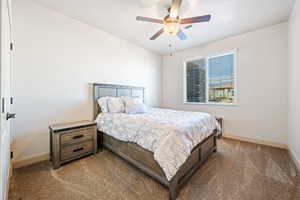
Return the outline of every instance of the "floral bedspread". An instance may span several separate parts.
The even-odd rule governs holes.
[[[141,114],[109,113],[100,113],[95,121],[97,122],[99,130],[119,140],[133,142],[154,153],[154,158],[162,168],[168,180],[171,180],[181,166],[189,156],[193,148],[212,133],[214,129],[220,129],[220,127],[214,116],[207,113],[199,112],[190,112],[173,110],[167,109],[149,108],[147,113]]]

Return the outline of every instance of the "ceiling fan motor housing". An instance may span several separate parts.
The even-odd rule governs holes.
[[[179,22],[179,18],[177,17],[178,18],[173,18],[168,15],[164,18],[164,25],[165,23],[164,32],[168,34],[173,35],[177,34],[177,33],[179,30],[180,26]]]

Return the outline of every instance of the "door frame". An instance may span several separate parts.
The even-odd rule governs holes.
[[[12,13],[11,0],[0,0],[0,8],[1,12],[0,19],[0,55],[1,61],[3,58],[3,52],[9,51],[9,80],[8,78],[9,86],[9,93],[5,100],[8,108],[5,112],[5,114],[12,111],[12,103],[11,99],[12,93],[12,71],[12,63],[13,59],[12,54]],[[2,135],[5,133],[0,133],[0,145],[7,144],[8,151],[2,152],[2,146],[0,151],[1,155],[0,158],[2,162],[6,160],[8,165],[8,169],[4,169],[1,167],[7,167],[0,165],[0,174],[4,173],[1,171],[7,170],[7,173],[5,175],[7,179],[4,183],[2,183],[2,177],[1,180],[2,184],[7,184],[4,191],[2,191],[2,185],[0,191],[0,198],[8,199],[9,188],[10,178],[12,174],[12,161],[11,156],[6,154],[7,157],[1,157],[6,153],[11,154],[12,134],[12,124],[11,120],[5,123],[9,123],[9,127],[5,137]],[[3,35],[2,35],[4,31],[9,31],[8,35],[9,39],[9,45],[8,49],[2,49],[3,44],[8,42],[2,40]],[[6,9],[5,16],[7,13],[8,22],[3,20],[3,16],[2,11]],[[0,85],[2,82],[2,68],[2,60],[0,66]],[[0,86],[1,108],[2,113],[2,105],[4,102],[2,102],[2,96],[3,92]],[[0,118],[0,131],[2,131],[3,119],[3,115]],[[9,30],[5,30],[5,28],[2,23],[4,22],[9,24]],[[1,140],[8,139],[4,141]]]

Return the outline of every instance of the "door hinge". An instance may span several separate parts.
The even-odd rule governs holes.
[[[13,43],[10,43],[10,49],[12,52],[13,48]]]
[[[11,151],[11,155],[10,156],[12,160],[13,158],[13,151]]]

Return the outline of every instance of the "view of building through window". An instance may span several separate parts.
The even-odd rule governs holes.
[[[186,76],[187,98],[187,102],[194,102],[205,103],[206,101],[206,59],[202,59],[194,61],[188,62],[187,61],[186,68]]]
[[[185,62],[185,79],[186,83],[185,88],[186,95],[185,100],[186,102],[197,103],[235,103],[235,86],[234,59],[235,53],[231,53],[225,55],[199,59],[191,61]]]
[[[234,57],[233,53],[228,55],[218,57],[210,58],[208,62],[209,72],[209,102],[217,102],[230,103],[234,103]]]

